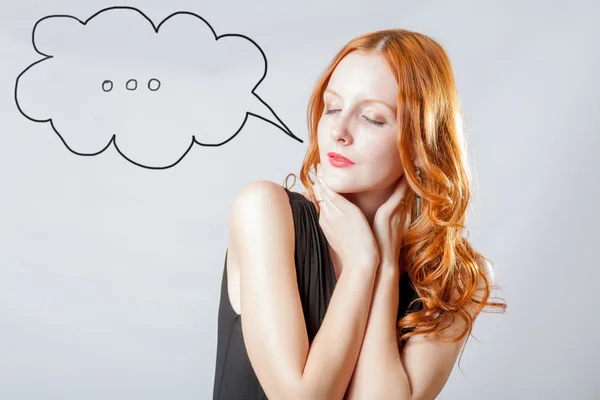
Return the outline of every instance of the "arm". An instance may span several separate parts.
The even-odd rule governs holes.
[[[297,284],[294,258],[295,244],[293,218],[287,195],[280,186],[270,182],[262,181],[250,184],[240,192],[234,201],[230,229],[230,245],[236,249],[240,272],[241,314],[243,335],[250,361],[263,389],[270,399],[341,399],[351,378],[363,338],[373,290],[376,269],[370,266],[346,266],[337,284],[323,323],[310,348]]]
[[[387,268],[382,265],[378,270],[374,293],[366,330],[358,361],[346,395],[346,400],[354,400],[367,398],[378,400],[389,398],[399,399],[410,399],[410,388],[408,378],[403,368],[396,338],[396,322],[399,300],[399,274],[397,268]]]
[[[449,377],[461,347],[466,338],[456,343],[444,343],[432,336],[417,335],[408,339],[400,355],[396,340],[396,322],[399,293],[399,279],[397,268],[388,268],[381,266],[378,274],[366,332],[356,368],[349,387],[346,399],[350,400],[367,398],[377,400],[389,399],[408,400],[435,399],[443,389]],[[458,319],[449,330],[453,333],[462,330],[464,322]],[[486,275],[493,286],[493,278],[491,268],[487,264]],[[481,278],[480,287],[486,283]]]

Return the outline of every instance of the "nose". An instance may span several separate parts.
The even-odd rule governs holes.
[[[332,139],[336,142],[343,141],[347,144],[351,143],[352,137],[350,133],[349,125],[346,117],[342,116],[343,115],[338,115],[338,117],[333,124],[330,131],[330,135]]]

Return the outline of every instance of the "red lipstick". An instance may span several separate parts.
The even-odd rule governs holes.
[[[333,152],[328,152],[330,153],[327,153],[329,161],[330,162],[332,166],[339,168],[347,167],[353,165],[354,163],[349,159],[337,153]]]

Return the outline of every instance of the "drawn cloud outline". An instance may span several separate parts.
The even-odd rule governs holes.
[[[31,36],[32,45],[35,51],[44,57],[27,66],[17,77],[14,89],[14,99],[19,112],[26,118],[34,122],[41,123],[49,122],[53,130],[70,152],[80,156],[95,156],[101,154],[113,144],[118,153],[131,163],[144,168],[153,169],[167,169],[179,163],[189,152],[194,144],[206,147],[216,147],[224,145],[236,137],[245,125],[249,114],[276,127],[292,138],[303,144],[303,140],[294,135],[286,125],[277,115],[274,111],[255,91],[265,78],[268,70],[268,62],[265,53],[255,41],[245,35],[237,33],[230,33],[217,35],[211,24],[198,14],[188,11],[177,11],[167,16],[157,25],[138,8],[129,6],[114,6],[104,8],[98,11],[84,21],[74,16],[66,14],[58,14],[48,15],[39,19],[34,25]],[[47,19],[54,18],[70,18],[85,26],[93,19],[103,13],[114,10],[124,10],[135,11],[151,25],[155,33],[159,33],[161,26],[170,19],[179,15],[188,15],[197,18],[206,24],[214,36],[215,41],[227,37],[236,37],[248,40],[258,49],[264,61],[264,71],[262,76],[252,89],[251,94],[271,112],[281,126],[251,111],[246,111],[245,116],[240,126],[235,133],[223,142],[214,144],[200,143],[193,134],[191,142],[180,158],[170,165],[166,166],[154,167],[142,165],[127,157],[119,148],[116,142],[116,134],[113,134],[105,147],[94,153],[81,153],[71,149],[54,125],[52,117],[44,120],[36,119],[26,114],[19,104],[18,97],[19,81],[24,74],[36,65],[54,57],[39,50],[35,42],[35,36],[38,25]]]

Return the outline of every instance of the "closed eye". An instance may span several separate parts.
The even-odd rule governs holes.
[[[384,124],[384,122],[373,120],[370,119],[364,116],[362,117],[368,122],[377,126],[383,126]]]
[[[385,123],[383,122],[370,119],[368,117],[364,116],[362,116],[367,122],[380,127],[384,125]],[[325,109],[325,114],[328,115],[338,111],[341,111],[339,110],[335,110]]]

